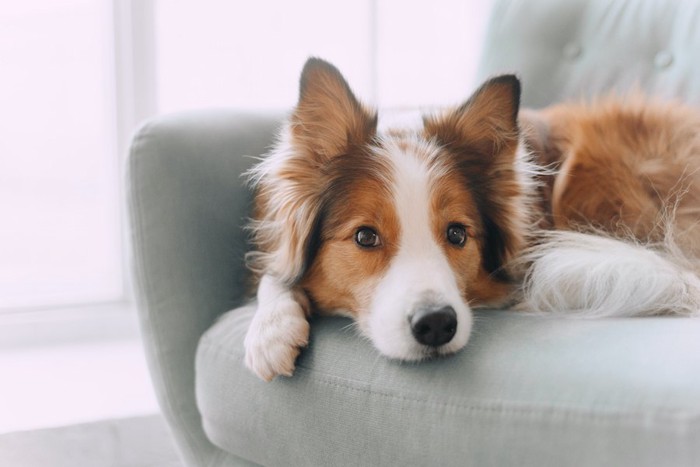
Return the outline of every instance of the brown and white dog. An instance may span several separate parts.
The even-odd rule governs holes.
[[[257,251],[250,253],[250,266],[260,275],[256,312],[245,339],[245,365],[264,380],[292,374],[298,352],[308,343],[310,313],[351,316],[381,354],[395,359],[414,360],[453,353],[466,346],[472,326],[471,307],[514,305],[532,312],[564,312],[588,316],[613,316],[670,313],[695,314],[700,306],[700,286],[694,258],[700,251],[700,113],[678,104],[657,103],[642,98],[604,99],[594,104],[563,104],[540,111],[519,111],[520,83],[514,75],[503,75],[485,82],[463,105],[440,114],[425,116],[420,128],[379,131],[377,114],[358,102],[340,72],[326,61],[310,59],[302,71],[299,101],[273,150],[249,173],[256,192],[256,214],[252,226]]]

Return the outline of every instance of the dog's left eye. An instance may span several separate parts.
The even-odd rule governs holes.
[[[364,248],[371,248],[379,246],[381,243],[379,235],[372,229],[367,227],[360,227],[356,232],[355,236],[355,240],[356,244]]]
[[[446,235],[449,242],[454,245],[459,246],[463,246],[466,242],[467,238],[467,234],[465,226],[458,224],[450,224],[447,229]]]

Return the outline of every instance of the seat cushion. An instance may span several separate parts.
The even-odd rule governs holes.
[[[279,377],[269,384],[256,379],[243,365],[243,339],[254,310],[249,306],[225,314],[200,340],[196,362],[197,399],[207,437],[220,448],[262,465],[298,466],[307,465],[416,465],[517,465],[534,466],[593,465],[700,465],[700,319],[664,318],[581,320],[529,316],[507,311],[478,311],[472,336],[466,348],[454,356],[420,363],[401,363],[381,357],[366,340],[358,336],[346,318],[315,318],[310,345],[299,357],[293,378]]]

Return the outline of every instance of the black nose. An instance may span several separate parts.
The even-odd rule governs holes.
[[[419,343],[433,347],[437,347],[448,342],[454,337],[457,327],[457,317],[454,309],[450,306],[445,306],[440,308],[428,307],[420,309],[414,313],[410,320],[412,334]]]

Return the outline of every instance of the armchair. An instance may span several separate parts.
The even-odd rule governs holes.
[[[581,320],[524,316],[512,311],[484,310],[476,313],[473,336],[467,347],[455,356],[417,364],[402,364],[380,357],[370,344],[347,329],[348,321],[340,318],[315,319],[310,346],[300,355],[295,376],[263,383],[244,368],[242,341],[254,308],[245,305],[246,275],[242,257],[247,248],[242,226],[251,199],[239,175],[254,162],[245,155],[261,155],[273,139],[280,117],[216,111],[161,117],[146,124],[133,139],[127,174],[135,286],[145,348],[159,402],[187,465],[213,467],[239,465],[416,465],[491,465],[552,466],[575,465],[691,466],[700,464],[700,319],[664,318]],[[495,4],[479,76],[518,71],[524,83],[524,106],[540,107],[559,100],[637,86],[654,93],[700,103],[700,27],[700,3],[645,0],[635,2],[498,0]]]

